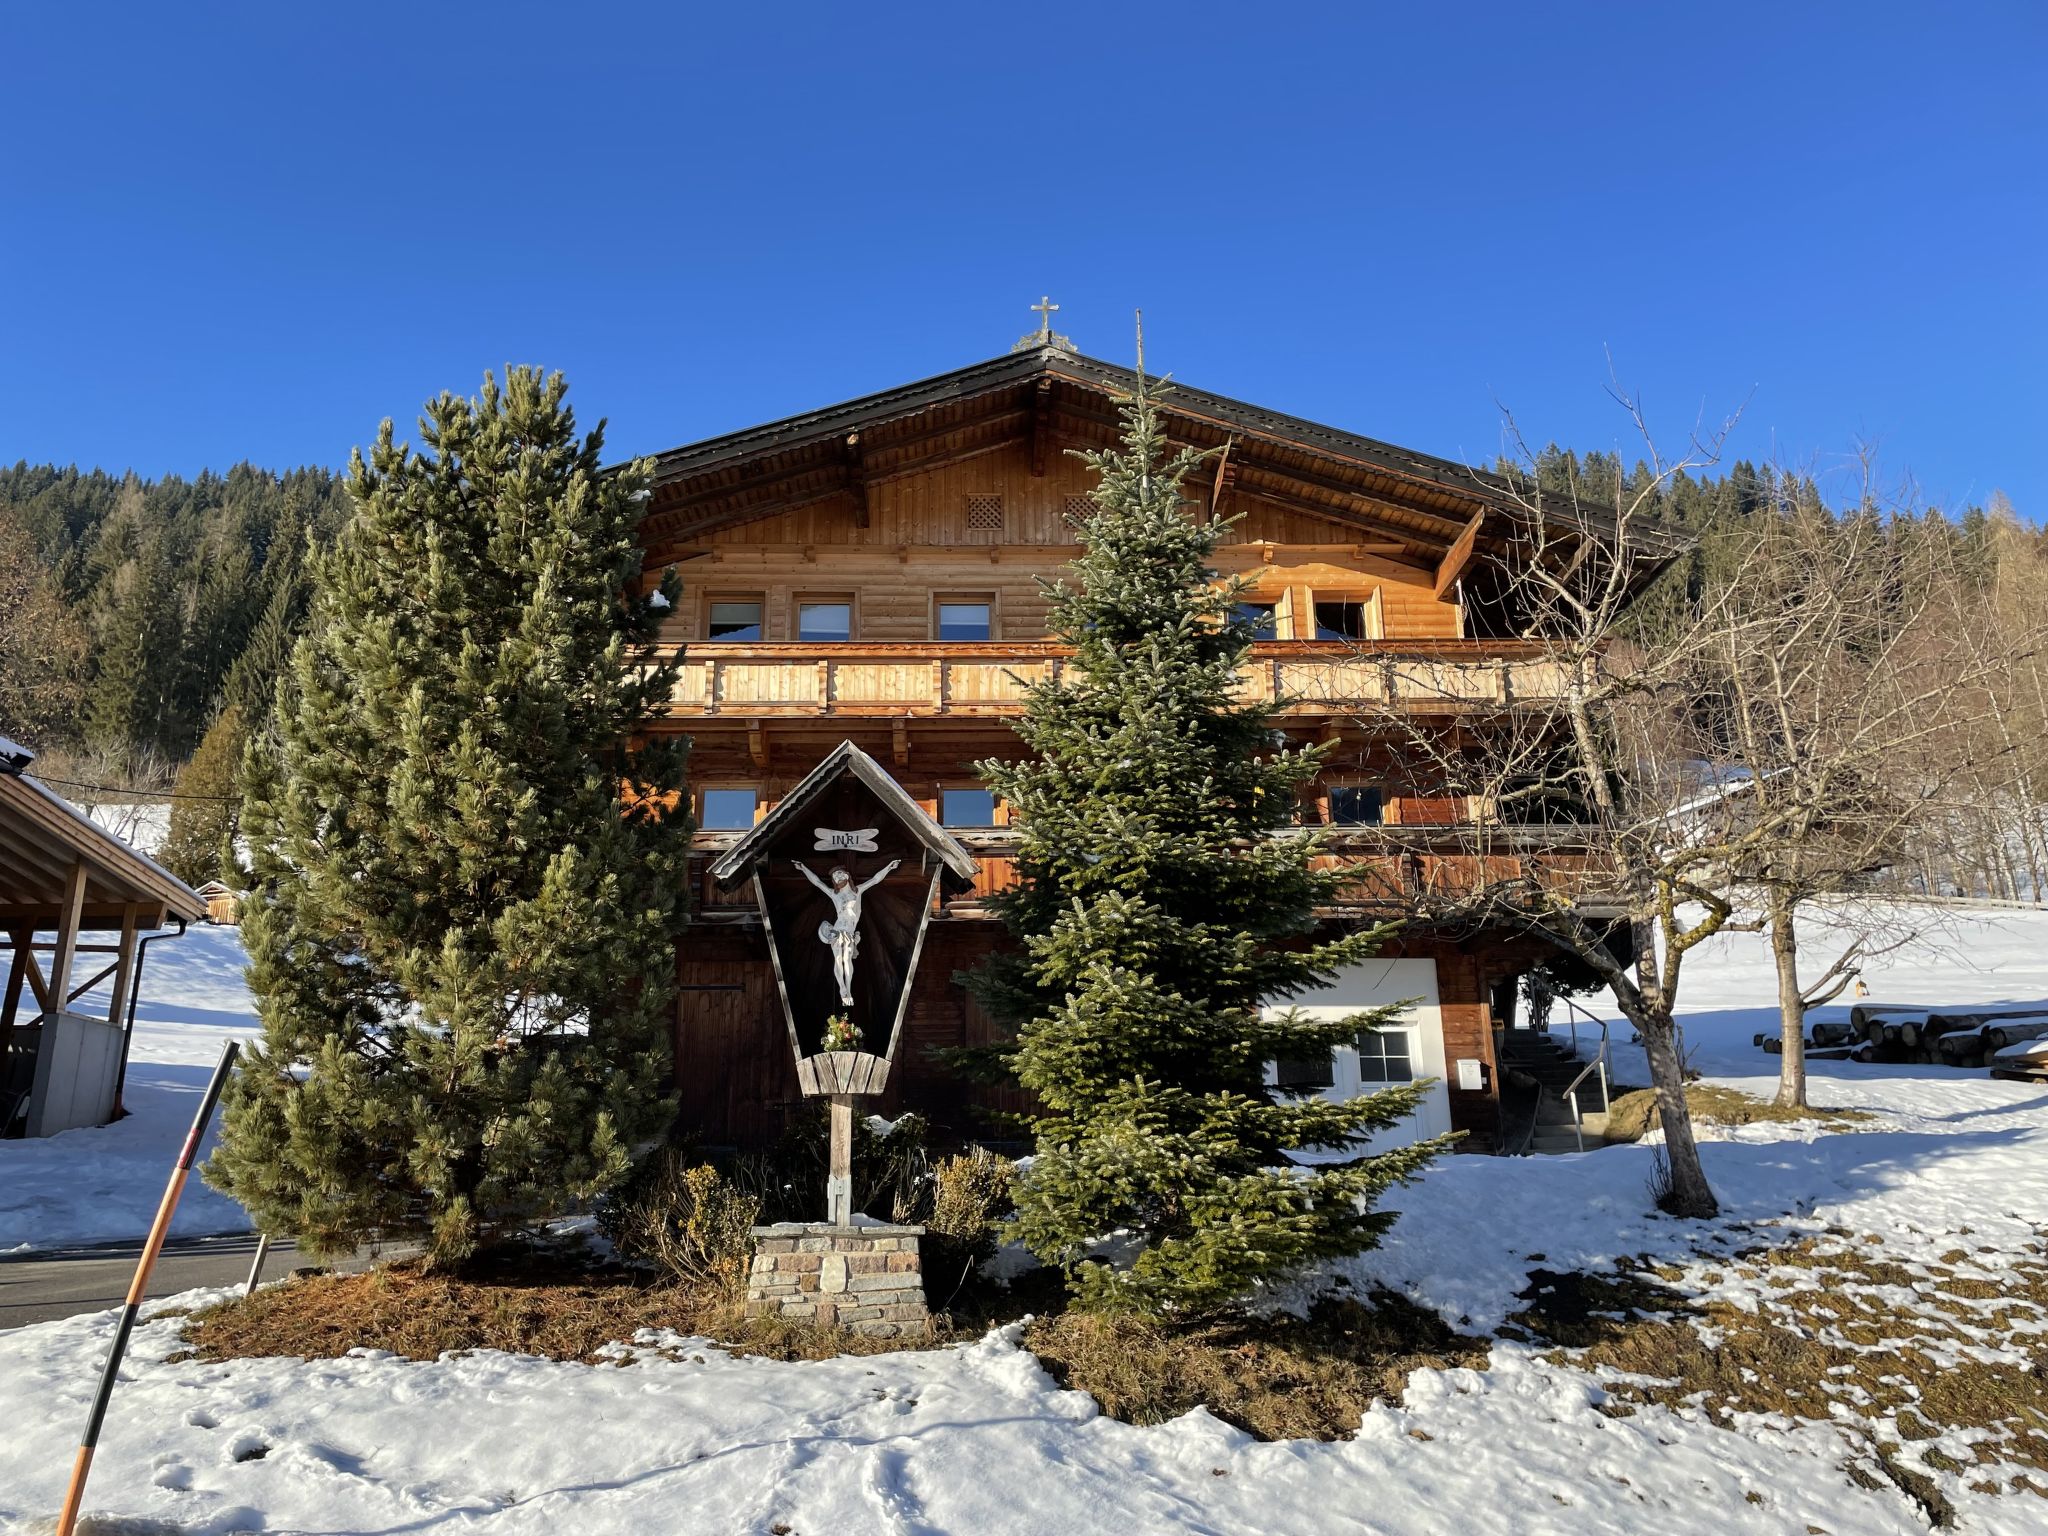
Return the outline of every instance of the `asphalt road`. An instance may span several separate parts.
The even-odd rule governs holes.
[[[0,1256],[0,1330],[119,1306],[125,1298],[142,1244],[123,1243]],[[148,1295],[159,1298],[197,1287],[238,1285],[246,1281],[258,1241],[253,1234],[173,1241],[166,1244],[153,1273]],[[274,1242],[265,1257],[263,1279],[278,1279],[307,1262],[290,1242]],[[345,1271],[366,1268],[374,1261],[368,1253],[327,1266]]]

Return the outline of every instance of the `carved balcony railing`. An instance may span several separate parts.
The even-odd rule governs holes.
[[[1323,848],[1314,861],[1317,868],[1346,870],[1348,876],[1331,914],[1387,914],[1454,902],[1478,891],[1546,893],[1598,908],[1604,863],[1579,828],[1568,826],[1510,826],[1497,823],[1420,827],[1320,828]],[[940,902],[941,916],[978,917],[987,899],[1014,884],[1018,833],[1014,829],[953,830],[980,866],[972,887]],[[701,910],[709,914],[729,911],[743,918],[754,910],[750,892],[720,889],[708,877],[708,866],[740,833],[697,833],[692,842]]]
[[[1057,675],[1071,651],[1048,643],[698,644],[668,649],[679,669],[670,718],[843,716],[998,717],[1018,715],[1028,686]],[[1282,715],[1326,715],[1336,709],[1395,706],[1409,711],[1458,713],[1554,703],[1559,693],[1559,671],[1536,646],[1501,641],[1283,642],[1259,643],[1241,668],[1241,698],[1278,701]]]

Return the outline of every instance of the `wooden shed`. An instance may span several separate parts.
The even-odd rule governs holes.
[[[0,995],[0,1135],[47,1135],[82,1125],[102,1124],[118,1116],[142,934],[174,923],[180,928],[204,914],[206,904],[198,893],[23,771],[32,755],[0,737],[0,935],[7,943],[5,986]],[[112,983],[104,1019],[72,1007],[110,978]]]

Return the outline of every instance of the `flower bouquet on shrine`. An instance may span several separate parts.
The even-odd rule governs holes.
[[[825,1052],[856,1051],[861,1049],[863,1038],[862,1032],[845,1013],[838,1013],[828,1017],[821,1041],[821,1050]]]

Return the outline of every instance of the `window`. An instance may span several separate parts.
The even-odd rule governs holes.
[[[706,638],[711,641],[736,642],[760,642],[763,638],[763,602],[756,599],[714,600],[710,603]]]
[[[1335,1085],[1333,1058],[1327,1053],[1320,1058],[1280,1060],[1275,1063],[1275,1086],[1283,1093],[1312,1094]]]
[[[1277,638],[1277,604],[1269,600],[1239,602],[1235,609],[1235,617],[1252,628],[1254,639],[1263,641]]]
[[[993,606],[989,600],[981,598],[940,599],[936,606],[936,638],[941,641],[986,641],[993,638],[992,614]]]
[[[988,531],[998,531],[1004,527],[1004,508],[1003,497],[999,494],[970,494],[965,497],[966,526],[969,530]]]
[[[713,831],[747,830],[754,825],[758,801],[757,791],[751,788],[717,788],[704,790],[699,824],[700,830]]]
[[[1413,1038],[1411,1030],[1398,1027],[1363,1031],[1358,1039],[1359,1075],[1361,1083],[1405,1083],[1413,1080]]]
[[[851,641],[852,636],[852,604],[842,600],[800,601],[798,612],[798,640],[809,642],[832,643]]]
[[[943,788],[941,792],[941,821],[944,826],[956,828],[982,828],[995,826],[995,797],[991,791],[981,788]]]
[[[1332,786],[1329,791],[1329,824],[1339,826],[1358,826],[1379,825],[1382,820],[1382,791],[1378,786]]]
[[[1315,636],[1318,641],[1351,640],[1365,640],[1370,638],[1367,612],[1368,604],[1361,601],[1345,600],[1319,601],[1313,604]]]

